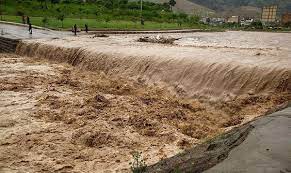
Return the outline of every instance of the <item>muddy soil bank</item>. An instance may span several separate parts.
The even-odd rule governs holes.
[[[148,167],[146,172],[164,173],[175,172],[200,173],[212,167],[227,158],[230,151],[235,147],[239,145],[246,139],[250,132],[255,127],[250,124],[246,124],[238,128],[235,128],[228,132],[204,143],[175,156],[161,161],[155,164]]]
[[[286,102],[267,113],[267,115],[262,117],[257,118],[250,122],[241,126],[238,126],[227,132],[203,143],[191,149],[186,150],[182,153],[170,158],[162,160],[155,164],[147,167],[147,172],[163,173],[174,172],[187,172],[191,173],[196,172],[198,173],[203,172],[223,173],[228,172],[284,172],[290,170],[290,156],[287,154],[290,149],[288,134],[290,133],[290,117],[291,103]]]
[[[129,172],[132,151],[140,151],[148,166],[161,160],[175,155],[206,140],[222,133],[226,130],[256,117],[264,114],[272,108],[285,102],[290,99],[290,93],[282,93],[266,95],[252,94],[242,95],[232,100],[217,102],[207,102],[196,99],[182,98],[172,94],[168,89],[157,85],[148,85],[142,80],[131,80],[127,78],[113,77],[100,70],[88,71],[65,64],[59,63],[38,57],[32,58],[11,54],[0,54],[0,168],[0,172]]]

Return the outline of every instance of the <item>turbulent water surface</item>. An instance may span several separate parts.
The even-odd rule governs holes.
[[[152,164],[181,152],[219,134],[256,118],[286,104],[291,98],[291,85],[290,78],[291,72],[290,53],[291,35],[282,33],[226,32],[212,33],[174,34],[169,36],[180,38],[172,45],[145,43],[135,41],[142,35],[112,35],[107,38],[95,38],[91,35],[61,38],[50,38],[35,40],[24,40],[18,45],[16,54],[0,54],[0,172],[129,172],[132,151],[141,151],[146,164]]]
[[[68,62],[74,65],[90,70],[101,70],[111,75],[118,75],[141,79],[144,79],[150,83],[156,83],[167,86],[179,94],[189,97],[204,97],[212,99],[227,99],[239,95],[249,93],[289,92],[291,87],[290,77],[291,73],[291,51],[289,46],[291,43],[291,34],[285,33],[266,33],[244,32],[222,32],[220,33],[202,33],[180,34],[171,34],[172,37],[181,38],[173,44],[175,45],[166,45],[146,43],[140,43],[135,40],[141,35],[122,35],[112,36],[108,38],[94,38],[91,36],[84,36],[59,39],[31,41],[23,42],[18,48],[17,54],[33,56],[39,56],[60,61]]]

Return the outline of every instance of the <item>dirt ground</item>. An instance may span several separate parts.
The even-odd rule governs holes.
[[[263,114],[275,106],[281,104],[291,98],[287,93],[264,95],[243,95],[232,100],[221,102],[210,102],[193,99],[185,99],[176,97],[165,89],[155,85],[149,86],[145,84],[143,80],[132,81],[128,79],[110,77],[99,71],[92,72],[86,71],[67,65],[41,59],[23,57],[13,54],[0,54],[0,172],[78,172],[129,172],[130,164],[132,160],[131,154],[135,151],[140,151],[147,165],[155,163],[160,160],[174,155],[205,140],[217,135],[234,126],[243,123]]]

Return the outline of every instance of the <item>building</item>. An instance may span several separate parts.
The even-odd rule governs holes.
[[[262,12],[261,20],[264,25],[265,25],[276,22],[277,13],[278,9],[278,6],[277,5],[273,5],[271,6],[267,6],[263,7]]]
[[[211,25],[215,26],[224,24],[226,22],[225,18],[216,18],[202,17],[200,21],[202,23]]]
[[[283,25],[285,25],[289,23],[291,23],[291,12],[288,13],[288,12],[282,15],[282,21],[281,21]]]
[[[240,21],[241,26],[248,26],[252,24],[253,21],[254,23],[254,19],[250,18],[242,18]]]
[[[201,23],[208,24],[210,23],[210,18],[208,17],[202,17],[200,20]]]
[[[227,23],[235,23],[239,24],[240,22],[240,17],[238,16],[232,16],[227,19]]]
[[[217,25],[220,25],[225,23],[225,18],[213,18],[212,17],[211,22]]]

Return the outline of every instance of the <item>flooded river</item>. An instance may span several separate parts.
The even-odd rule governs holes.
[[[180,38],[171,45],[136,42],[141,35],[111,35],[107,38],[93,37],[93,35],[85,35],[74,37],[32,39],[24,40],[18,45],[16,54],[0,54],[0,172],[93,172],[129,172],[133,151],[141,151],[145,162],[149,165],[177,154],[204,141],[274,110],[291,100],[291,56],[290,51],[291,35],[284,33],[225,32],[213,33],[165,34],[159,36]]]

